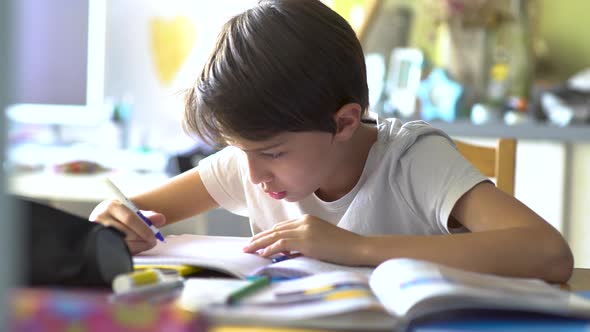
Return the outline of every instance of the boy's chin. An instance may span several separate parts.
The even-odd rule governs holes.
[[[283,200],[287,202],[294,203],[298,202],[304,199],[307,196],[303,196],[295,194],[296,195],[287,195]]]
[[[283,200],[288,202],[293,203],[299,202],[309,197],[314,195],[314,192],[311,192],[306,194],[300,193],[289,193],[285,198],[284,196]]]
[[[292,197],[288,196],[284,198],[283,199],[283,200],[288,202],[293,203],[297,202],[301,200],[301,198],[296,197]]]

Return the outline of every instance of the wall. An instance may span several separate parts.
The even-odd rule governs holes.
[[[538,0],[540,4],[540,11],[539,28],[541,35],[545,41],[548,50],[547,61],[551,68],[546,68],[551,70],[556,77],[563,80],[582,69],[590,67],[590,43],[587,42],[590,29],[590,20],[588,20],[588,13],[590,13],[590,1],[586,0],[569,0],[565,1],[545,0]]]
[[[572,163],[570,168],[571,176],[571,181],[567,184],[568,192],[566,198],[568,206],[568,216],[571,222],[568,232],[568,239],[574,253],[576,267],[590,267],[590,208],[589,204],[590,200],[590,144],[577,144],[572,147]]]
[[[132,125],[130,139],[131,146],[145,145],[151,148],[175,152],[190,149],[196,142],[182,131],[181,124],[183,109],[183,91],[193,84],[213,47],[222,25],[230,17],[253,5],[254,1],[227,0],[204,3],[200,1],[179,0],[169,1],[153,1],[135,0],[121,1],[109,0],[107,7],[107,17],[105,73],[105,95],[116,100],[127,99],[132,103]]]

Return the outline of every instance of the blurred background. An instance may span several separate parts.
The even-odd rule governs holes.
[[[5,158],[3,166],[7,192],[39,200],[85,217],[100,200],[110,197],[101,180],[108,175],[129,195],[144,191],[195,165],[199,159],[215,151],[182,131],[183,91],[192,85],[211,50],[222,25],[228,18],[257,3],[252,0],[189,1],[127,0],[22,0],[6,2],[2,21],[3,53],[3,64],[12,75],[4,76],[3,94]],[[590,29],[585,13],[590,12],[590,2],[583,0],[415,0],[335,0],[323,1],[344,16],[357,32],[365,50],[372,111],[383,117],[397,117],[407,120],[424,119],[455,137],[491,145],[499,136],[518,139],[515,196],[536,211],[564,234],[574,251],[577,267],[590,267],[590,216],[586,204],[590,199],[590,44],[585,35]],[[217,210],[164,229],[169,234],[188,232],[217,235],[247,235],[250,231],[246,220]]]

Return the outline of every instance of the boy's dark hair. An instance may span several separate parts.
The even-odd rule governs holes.
[[[228,139],[239,138],[256,141],[267,139],[282,132],[321,131],[335,133],[336,127],[332,115],[346,103],[359,103],[364,116],[368,105],[368,92],[363,51],[355,33],[346,20],[318,0],[270,0],[260,1],[257,6],[231,19],[224,25],[214,49],[194,87],[189,90],[186,96],[185,115],[185,129],[196,134],[210,143],[227,144]]]

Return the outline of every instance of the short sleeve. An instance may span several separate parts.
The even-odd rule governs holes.
[[[198,166],[199,174],[205,187],[214,200],[223,208],[231,212],[239,215],[246,216],[248,211],[246,203],[243,172],[240,165],[240,151],[234,147],[227,147],[222,150],[201,160]]]
[[[438,135],[427,135],[419,137],[406,151],[399,160],[399,169],[395,177],[400,190],[408,205],[418,217],[445,233],[464,231],[465,228],[449,230],[448,221],[452,210],[458,200],[469,190],[482,181],[490,180],[484,176],[462,156],[451,141],[446,137]]]

